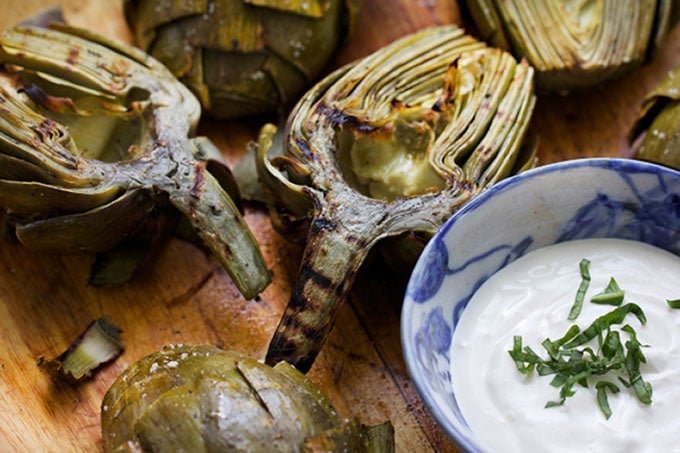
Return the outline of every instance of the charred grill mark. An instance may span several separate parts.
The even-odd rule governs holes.
[[[311,159],[312,159],[313,155],[306,140],[305,140],[301,138],[297,138],[295,142],[297,146],[302,152],[306,158]]]
[[[310,353],[295,361],[294,366],[299,370],[305,374],[310,369],[314,362],[317,354],[315,353]]]
[[[80,51],[81,50],[75,47],[73,47],[69,49],[68,55],[66,61],[67,64],[72,65],[72,66],[77,64],[77,61],[79,57]]]
[[[278,332],[276,332],[271,341],[270,347],[267,353],[265,361],[268,364],[272,366],[279,362],[282,358],[290,356],[298,348],[295,342],[286,338]]]
[[[192,186],[190,190],[190,195],[192,199],[196,200],[200,199],[205,178],[203,166],[199,164],[194,164],[195,175]]]
[[[289,307],[299,311],[310,309],[314,309],[314,304],[310,303],[304,295],[305,291],[305,285],[310,282],[327,292],[332,291],[335,284],[331,279],[324,275],[307,266],[303,269],[301,271],[293,288],[289,302]]]
[[[334,285],[334,282],[328,277],[308,267],[300,272],[299,277],[303,284],[306,282],[310,281],[319,287],[325,290],[331,289]]]
[[[321,103],[316,109],[319,114],[324,116],[328,119],[332,126],[347,126],[360,134],[380,134],[389,133],[389,128],[366,123],[357,117],[334,107]]]
[[[335,231],[337,228],[337,224],[330,220],[323,218],[317,218],[312,222],[311,227],[311,234],[318,233],[324,231]]]
[[[269,348],[266,355],[265,361],[268,365],[272,366],[281,361],[286,360],[300,371],[306,373],[311,367],[319,351],[315,349],[297,358],[296,352],[300,349],[296,341],[289,338],[283,333],[277,331],[272,338]],[[318,339],[323,335],[321,331],[299,329],[307,338]]]
[[[446,109],[446,105],[452,102],[455,98],[456,81],[455,81],[459,63],[460,57],[456,57],[451,63],[444,77],[444,83],[441,94],[431,109],[437,112],[441,112]]]
[[[77,111],[75,104],[71,98],[51,96],[45,92],[42,88],[35,84],[32,84],[19,90],[19,92],[27,95],[34,103],[43,108],[50,111],[60,113],[76,113]]]
[[[47,118],[46,118],[34,129],[41,137],[45,141],[49,141],[51,137],[58,134],[57,126],[55,122]]]

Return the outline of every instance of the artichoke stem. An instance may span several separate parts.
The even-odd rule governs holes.
[[[191,186],[184,190],[176,191],[170,198],[171,203],[181,211],[188,219],[196,232],[215,256],[223,265],[240,291],[246,299],[251,299],[261,292],[270,282],[270,276],[263,257],[260,252],[255,239],[235,204],[213,176],[201,165],[194,165],[192,175],[180,182]]]
[[[317,355],[320,351],[361,265],[372,246],[379,236],[376,221],[368,221],[361,226],[361,232],[348,228],[344,223],[332,220],[330,216],[318,215],[311,224],[300,268],[285,312],[270,343],[266,358],[266,363],[272,365],[285,360],[305,374],[310,369]]]

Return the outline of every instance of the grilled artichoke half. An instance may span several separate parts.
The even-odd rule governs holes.
[[[675,22],[680,11],[680,2],[675,0],[463,0],[460,5],[477,27],[480,37],[502,48],[511,50],[516,56],[526,58],[536,70],[536,83],[538,88],[549,90],[568,90],[595,84],[621,75],[641,64],[660,43]]]
[[[301,265],[286,311],[271,342],[266,360],[270,365],[285,360],[304,371],[309,370],[368,251],[379,239],[414,231],[434,232],[452,213],[485,188],[499,180],[535,163],[534,141],[524,140],[535,103],[532,68],[524,62],[518,63],[509,53],[484,45],[453,25],[429,28],[403,38],[354,63],[337,70],[307,92],[290,114],[284,135],[285,155],[267,158],[275,127],[267,124],[260,133],[257,161],[259,178],[277,204],[272,213],[275,224],[298,218],[311,218]]]
[[[104,397],[101,410],[102,438],[105,452],[223,452],[227,451],[262,452],[368,451],[377,452],[394,452],[393,430],[390,423],[368,427],[361,425],[357,419],[342,420],[326,397],[311,381],[287,363],[281,363],[271,367],[250,358],[210,346],[174,346],[150,355],[133,364],[117,378]]]
[[[643,101],[641,111],[629,133],[629,140],[632,144],[641,137],[636,153],[636,158],[662,164],[673,168],[680,169],[680,125],[677,119],[680,112],[680,66],[669,72],[659,85],[649,92]]]
[[[106,251],[146,228],[158,210],[173,206],[185,216],[201,239],[226,268],[245,297],[253,297],[269,283],[269,276],[257,244],[232,199],[219,182],[228,170],[210,172],[217,151],[206,138],[189,138],[200,116],[200,105],[194,96],[161,64],[135,48],[74,28],[60,26],[55,29],[19,26],[0,35],[0,60],[5,70],[0,89],[0,205],[10,214],[18,239],[28,247],[46,252],[73,253]]]
[[[162,62],[198,96],[204,108],[217,117],[230,118],[273,112],[291,102],[314,79],[348,32],[349,26],[358,7],[358,0],[217,0],[213,1],[185,0],[125,0],[124,5],[127,21],[133,31],[136,43]]]

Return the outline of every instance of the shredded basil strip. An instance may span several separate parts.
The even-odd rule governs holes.
[[[668,300],[666,301],[669,307],[673,309],[680,309],[680,299],[671,299],[673,300]]]
[[[595,319],[590,326],[564,344],[563,346],[568,349],[584,344],[596,337],[600,333],[605,331],[613,325],[622,323],[624,319],[629,313],[633,313],[638,319],[643,326],[646,322],[646,317],[643,311],[637,304],[631,303],[627,303]]]
[[[608,402],[607,391],[609,391],[614,394],[620,391],[619,387],[612,383],[608,381],[598,381],[596,384],[597,398],[598,404],[603,413],[608,420],[611,416],[612,412]]]
[[[603,292],[596,295],[591,298],[591,302],[597,304],[613,305],[618,306],[623,302],[625,294],[623,290],[622,291],[615,279],[611,277],[608,285]]]
[[[641,308],[632,302],[618,307],[594,320],[589,327],[582,331],[577,325],[572,325],[562,337],[556,340],[546,339],[541,343],[548,355],[545,359],[540,356],[528,346],[523,346],[522,336],[513,336],[513,349],[508,351],[520,372],[527,375],[535,372],[540,376],[552,375],[551,386],[559,389],[559,400],[546,402],[545,407],[549,408],[563,405],[567,399],[576,393],[575,386],[588,387],[588,379],[614,372],[621,383],[632,390],[643,404],[650,404],[652,397],[652,386],[643,379],[639,366],[647,361],[641,349],[647,345],[641,344],[633,327],[629,324],[625,324],[618,330],[612,329],[615,325],[623,323],[627,315],[632,314],[643,324],[647,321]],[[619,392],[619,387],[606,380],[599,380],[595,383],[597,403],[605,417],[609,418],[612,413],[608,400],[608,393],[614,394]],[[597,347],[586,346],[592,340],[597,341]],[[621,331],[629,337],[624,343],[621,338]]]
[[[589,269],[590,261],[584,258],[579,262],[580,273],[582,279],[576,294],[574,302],[570,310],[567,320],[575,320],[579,315],[582,309],[585,294],[589,286],[591,279]]]

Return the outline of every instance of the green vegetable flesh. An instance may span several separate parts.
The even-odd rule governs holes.
[[[579,265],[581,277],[582,279],[575,298],[574,304],[573,304],[567,319],[571,320],[575,320],[579,315],[582,309],[585,294],[589,286],[591,278],[589,272],[589,267],[590,261],[586,259],[582,259]]]

